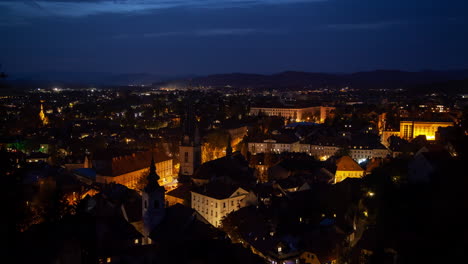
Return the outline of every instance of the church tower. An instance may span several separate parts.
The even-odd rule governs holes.
[[[158,182],[159,178],[160,178],[157,174],[155,164],[153,156],[152,158],[149,173],[147,177],[148,183],[144,188],[142,194],[142,206],[143,226],[144,244],[151,244],[151,240],[149,236],[152,231],[163,219],[165,215],[165,191],[164,187],[160,186]]]
[[[49,122],[48,117],[45,115],[43,107],[43,104],[41,103],[45,102],[41,100],[40,108],[39,117],[43,125],[47,125]]]
[[[179,147],[180,170],[179,174],[186,176],[192,176],[195,172],[197,168],[201,165],[201,147],[199,131],[198,127],[197,122],[194,115],[192,105],[189,103],[187,108],[185,114],[182,127],[182,138]]]

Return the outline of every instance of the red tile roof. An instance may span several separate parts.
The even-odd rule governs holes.
[[[338,159],[336,163],[337,165],[337,171],[363,171],[363,170],[351,157],[347,156],[344,156],[339,159]]]

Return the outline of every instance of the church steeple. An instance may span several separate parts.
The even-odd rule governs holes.
[[[158,189],[159,188],[164,188],[159,185],[158,181],[160,178],[156,171],[156,168],[154,160],[154,155],[152,155],[152,159],[151,161],[149,173],[147,177],[148,182],[144,189],[145,192],[152,192]]]
[[[45,101],[41,100],[40,108],[39,117],[43,125],[47,125],[49,122],[48,117],[45,115],[43,107],[43,102]]]
[[[187,99],[187,107],[184,116],[182,127],[182,138],[179,147],[180,170],[178,174],[185,176],[193,176],[196,170],[201,164],[201,146],[199,130],[198,125],[193,109],[192,103],[194,100],[190,95]],[[178,179],[183,180],[184,176]]]
[[[165,213],[165,191],[164,187],[160,186],[158,182],[160,178],[156,171],[156,167],[154,159],[154,156],[152,156],[149,173],[148,172],[147,179],[148,181],[146,185],[143,189],[142,196],[142,207],[143,225],[144,244],[151,244],[150,234],[159,223],[164,219]]]
[[[182,128],[183,133],[181,145],[188,146],[196,146],[200,145],[200,139],[199,130],[192,103],[193,99],[189,97],[187,100],[188,100],[184,114]]]

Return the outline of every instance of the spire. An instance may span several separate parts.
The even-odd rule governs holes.
[[[144,189],[145,192],[152,192],[158,189],[159,188],[164,188],[159,185],[158,181],[160,178],[156,171],[156,168],[154,160],[154,156],[152,153],[152,156],[149,173],[147,177],[148,182]]]
[[[226,150],[226,156],[231,156],[232,154],[233,148],[232,150],[231,143],[231,136],[229,133],[228,140]]]
[[[45,101],[41,100],[40,103],[41,101],[40,108],[39,117],[43,124],[43,125],[47,125],[49,123],[48,118],[45,114],[44,112],[43,105],[42,103]]]
[[[200,144],[200,139],[199,132],[198,123],[193,106],[194,99],[190,93],[186,98],[186,107],[184,111],[183,121],[182,126],[183,136],[182,141],[182,145],[189,146],[196,146]]]

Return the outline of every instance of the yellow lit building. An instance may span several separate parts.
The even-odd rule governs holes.
[[[324,123],[326,118],[329,116],[331,111],[335,109],[335,107],[316,106],[316,107],[295,108],[275,107],[252,107],[250,110],[250,115],[257,115],[263,113],[268,116],[281,116],[289,119],[293,119],[298,122],[301,121],[313,121],[307,119],[307,115],[312,115],[318,112],[319,114],[319,120],[316,120],[320,123]]]
[[[409,140],[413,139],[418,136],[422,135],[426,136],[426,140],[435,140],[435,135],[439,127],[445,127],[454,126],[453,122],[449,121],[425,121],[405,120],[401,120],[400,123],[400,137],[404,139]]]
[[[131,189],[135,189],[139,180],[147,174],[152,156],[150,150],[145,152],[138,152],[130,155],[110,157],[106,155],[93,158],[92,165],[96,172],[96,182],[107,184],[112,183],[122,184]],[[159,183],[160,185],[164,185],[173,181],[173,168],[172,159],[159,153],[155,153],[154,160],[155,158],[156,172],[160,176]]]
[[[351,157],[347,156],[344,156],[339,159],[338,159],[336,163],[337,169],[335,175],[335,183],[341,182],[342,181],[347,178],[362,178],[364,175],[364,171]]]
[[[49,122],[48,117],[45,115],[42,102],[44,101],[41,101],[40,110],[39,117],[42,122],[43,125],[47,125]]]

